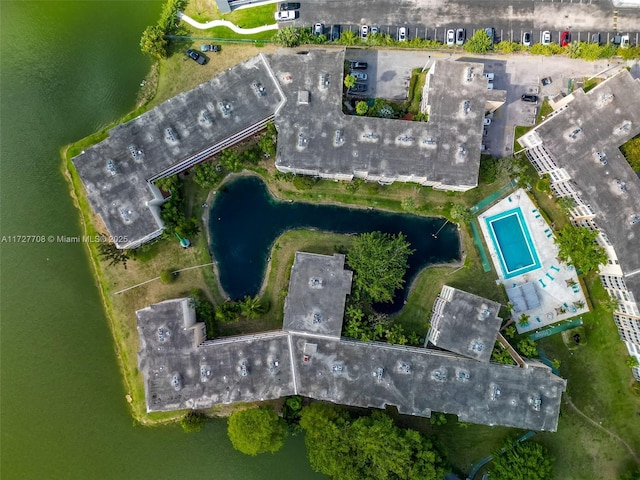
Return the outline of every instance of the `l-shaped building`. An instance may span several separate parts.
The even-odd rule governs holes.
[[[597,242],[606,250],[609,260],[601,269],[600,278],[609,295],[619,302],[613,315],[620,335],[630,354],[640,361],[640,179],[620,152],[620,146],[640,133],[640,80],[634,79],[627,70],[623,69],[588,92],[578,90],[562,100],[553,113],[542,123],[517,140],[540,175],[548,174],[555,196],[572,198],[575,205],[571,210],[572,223],[598,232]],[[635,378],[640,381],[640,366],[632,368]]]
[[[562,392],[566,389],[566,381],[553,374],[549,368],[535,362],[523,363],[520,367],[491,363],[489,357],[500,326],[497,303],[447,287],[442,291],[447,300],[439,306],[442,347],[447,348],[444,338],[460,337],[450,347],[455,353],[433,348],[418,348],[375,342],[362,342],[340,337],[346,297],[350,291],[352,272],[344,269],[345,255],[328,256],[297,252],[291,274],[282,330],[206,341],[204,324],[196,322],[195,313],[186,298],[165,301],[137,311],[140,344],[139,369],[143,377],[148,411],[207,408],[215,405],[268,400],[290,395],[299,395],[344,405],[378,408],[393,405],[403,414],[429,417],[432,411],[456,414],[461,421],[483,424],[552,431],[556,431]]]
[[[93,210],[100,216],[118,248],[135,248],[161,234],[164,228],[159,209],[166,198],[155,185],[156,180],[184,171],[262,130],[268,122],[274,122],[278,131],[276,166],[280,171],[340,180],[362,179],[387,184],[398,181],[411,182],[438,189],[464,191],[477,187],[484,114],[499,107],[506,99],[506,92],[490,89],[481,63],[437,61],[430,69],[423,92],[421,110],[429,115],[428,123],[347,115],[342,112],[345,50],[314,49],[306,52],[259,55],[235,66],[190,91],[182,93],[134,119],[110,130],[108,138],[82,152],[73,161]]]

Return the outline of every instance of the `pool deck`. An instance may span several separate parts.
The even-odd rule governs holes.
[[[584,313],[588,311],[586,299],[574,267],[558,261],[558,248],[554,242],[554,234],[550,225],[546,222],[524,190],[519,189],[479,215],[478,219],[490,256],[495,268],[500,282],[508,289],[528,283],[533,284],[541,306],[522,312],[513,312],[513,317],[516,321],[516,327],[519,333],[529,332]],[[500,264],[498,253],[488,230],[486,219],[519,206],[540,262],[540,268],[506,279]],[[519,325],[517,319],[523,313],[529,316],[529,324],[525,326]],[[574,302],[581,302],[585,306],[579,309]],[[576,281],[576,285],[569,284]]]

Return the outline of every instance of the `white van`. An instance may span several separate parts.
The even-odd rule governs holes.
[[[493,81],[494,79],[494,73],[484,73],[484,75],[489,81]]]

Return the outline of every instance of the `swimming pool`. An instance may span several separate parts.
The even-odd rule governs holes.
[[[541,267],[540,262],[520,207],[518,207],[489,217],[485,220],[490,237],[496,250],[502,272],[505,279],[523,274]]]

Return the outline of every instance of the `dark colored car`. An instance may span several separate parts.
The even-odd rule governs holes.
[[[299,3],[289,2],[285,2],[287,3],[281,3],[279,6],[279,10],[281,11],[296,10],[300,8],[301,4]]]
[[[495,29],[492,27],[487,27],[486,29],[485,27],[485,32],[491,41],[493,44],[495,40]]]
[[[600,45],[601,41],[601,38],[600,33],[596,33],[592,35],[591,39],[591,43],[595,43],[599,45]]]
[[[332,41],[336,41],[339,40],[340,36],[340,25],[333,25],[332,30],[331,37]]]
[[[361,62],[355,61],[357,62],[350,62],[350,69],[355,70],[363,70],[368,68],[368,64],[365,62]]]
[[[367,85],[363,83],[356,83],[353,87],[349,89],[349,93],[355,93],[366,92],[367,90]]]
[[[553,82],[552,81],[551,77],[544,77],[546,78],[542,78],[541,81],[542,85],[545,86],[549,85]]]
[[[456,44],[458,45],[462,45],[464,42],[466,37],[466,33],[465,29],[461,28],[459,28],[456,33]]]
[[[190,58],[197,62],[198,64],[203,65],[206,63],[207,57],[201,54],[194,50],[190,49],[186,50],[186,55]]]
[[[560,45],[563,47],[568,46],[571,42],[571,36],[569,31],[563,31],[561,34]]]
[[[525,102],[533,103],[537,103],[538,102],[538,98],[536,95],[528,94],[524,94],[521,96],[521,100]]]

